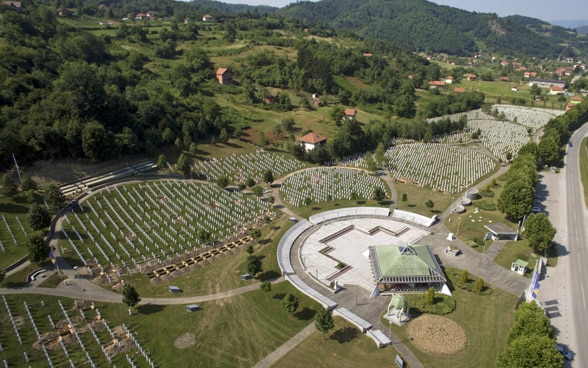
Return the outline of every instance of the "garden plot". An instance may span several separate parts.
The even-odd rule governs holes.
[[[62,236],[66,241],[64,251],[72,251],[88,266],[96,266],[99,274],[113,284],[113,276],[120,277],[120,272],[135,272],[179,259],[190,253],[200,251],[212,242],[230,240],[245,236],[248,229],[264,221],[266,217],[273,218],[274,214],[269,204],[236,191],[228,191],[215,185],[200,184],[181,180],[164,180],[108,187],[94,195],[65,216],[62,229]]]
[[[412,182],[423,187],[428,187],[441,191],[453,193],[461,192],[475,183],[478,179],[492,171],[496,163],[488,156],[469,148],[456,147],[448,145],[415,143],[402,145],[389,148],[386,152],[389,162],[392,177],[401,181]]]
[[[110,325],[91,301],[82,301],[74,302],[70,300],[44,303],[43,299],[20,303],[11,298],[3,295],[0,308],[5,318],[0,319],[0,339],[3,343],[0,353],[0,357],[5,367],[22,367],[26,366],[47,367],[83,366],[90,367],[118,366],[123,367],[155,367],[148,352],[143,349],[140,344],[124,324],[120,326]]]
[[[301,171],[294,174],[287,178],[282,184],[280,191],[283,200],[288,203],[294,206],[299,207],[303,205],[307,198],[313,202],[318,203],[336,200],[367,199],[372,199],[376,187],[381,188],[388,197],[389,193],[387,186],[383,180],[364,171],[342,168],[314,168]]]
[[[2,269],[26,255],[28,252],[27,243],[29,235],[35,232],[28,226],[28,219],[27,215],[15,215],[3,213],[0,219],[0,269]]]
[[[227,176],[230,182],[235,183],[244,183],[247,178],[252,178],[257,181],[261,181],[263,177],[263,172],[268,169],[272,171],[274,177],[278,177],[290,172],[304,168],[306,165],[300,161],[283,156],[278,154],[266,152],[262,150],[257,150],[256,153],[252,153],[240,155],[234,154],[230,156],[218,159],[214,158],[210,160],[206,160],[195,163],[193,170],[197,173],[204,176],[209,180],[214,180],[223,175]]]
[[[522,106],[504,105],[493,105],[492,108],[497,110],[499,114],[504,114],[507,120],[514,122],[535,130],[543,127],[550,120],[558,116],[562,115],[565,111],[558,110],[526,107]]]

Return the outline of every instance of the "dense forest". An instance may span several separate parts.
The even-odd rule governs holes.
[[[228,14],[213,24],[179,21],[204,10],[179,2],[112,3],[108,10],[100,9],[97,4],[79,3],[80,11],[97,22],[100,16],[117,18],[134,9],[157,9],[164,20],[156,27],[145,21],[123,23],[112,29],[78,27],[76,23],[57,16],[54,5],[30,3],[22,13],[4,8],[0,25],[0,166],[10,168],[12,152],[24,163],[38,159],[71,158],[83,157],[98,161],[135,153],[153,154],[162,145],[174,144],[181,149],[188,149],[204,139],[225,139],[231,134],[238,138],[242,131],[257,124],[255,118],[224,108],[215,97],[220,93],[228,93],[242,102],[258,108],[285,111],[296,109],[312,111],[308,98],[292,101],[289,95],[308,96],[313,93],[332,96],[342,105],[359,107],[389,119],[372,125],[390,125],[390,119],[438,116],[443,113],[478,107],[484,95],[469,92],[459,97],[438,96],[439,104],[425,105],[417,110],[415,89],[440,76],[440,67],[387,41],[362,41],[351,39],[357,46],[346,47],[304,36],[301,21],[250,11],[233,16]],[[352,137],[366,136],[361,125],[336,118],[343,142],[330,146],[329,157],[340,157],[375,147],[385,136],[422,137],[424,124],[416,124],[417,129],[387,127],[387,134],[377,134],[378,142],[353,144]],[[229,86],[220,86],[214,77],[217,66],[211,60],[208,47],[212,43],[221,49],[215,55],[234,52],[231,47],[236,41],[251,53],[244,57],[236,57],[232,69],[238,82]],[[291,56],[280,55],[262,48],[254,49],[260,45],[292,49]],[[352,88],[342,81],[348,77],[356,78],[366,85],[362,88]],[[263,101],[271,97],[268,88],[278,88],[276,103],[268,106]],[[316,29],[335,37],[332,31],[317,25]],[[366,58],[367,50],[378,53]],[[200,28],[206,27],[206,36]]]
[[[335,29],[347,29],[367,38],[390,40],[413,51],[448,53],[454,55],[470,55],[474,53],[495,53],[517,56],[532,56],[542,58],[556,58],[560,56],[574,56],[578,53],[584,55],[588,53],[588,37],[582,36],[570,30],[531,18],[516,16],[501,18],[495,14],[470,12],[446,6],[441,6],[425,0],[404,1],[398,0],[324,0],[317,2],[303,2],[291,5],[279,11],[279,13],[314,22],[328,24]]]

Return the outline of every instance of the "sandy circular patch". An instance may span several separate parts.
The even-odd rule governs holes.
[[[196,340],[195,339],[195,335],[192,333],[185,333],[177,338],[174,342],[174,346],[179,349],[184,349],[189,347],[195,345]]]
[[[441,316],[425,314],[427,315],[422,315],[408,323],[406,333],[416,348],[430,354],[437,354],[450,355],[455,354],[466,349],[468,345],[468,340],[466,332],[462,327],[452,320]]]

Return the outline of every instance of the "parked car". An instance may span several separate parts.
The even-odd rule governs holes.
[[[534,206],[531,208],[531,212],[533,213],[537,213],[541,212],[541,210],[539,206]]]
[[[556,347],[559,352],[564,356],[564,359],[568,360],[572,360],[573,358],[573,353],[565,346],[560,344],[556,344]]]

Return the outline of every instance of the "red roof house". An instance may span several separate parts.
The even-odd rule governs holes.
[[[233,74],[226,68],[218,68],[215,74],[216,78],[221,85],[223,85],[232,84],[233,80]]]
[[[327,138],[317,133],[311,132],[302,137],[301,137],[297,140],[302,143],[307,151],[309,151],[315,148],[320,145],[325,144],[327,140]]]
[[[356,118],[356,110],[354,109],[345,109],[344,112],[346,118],[352,119]]]

